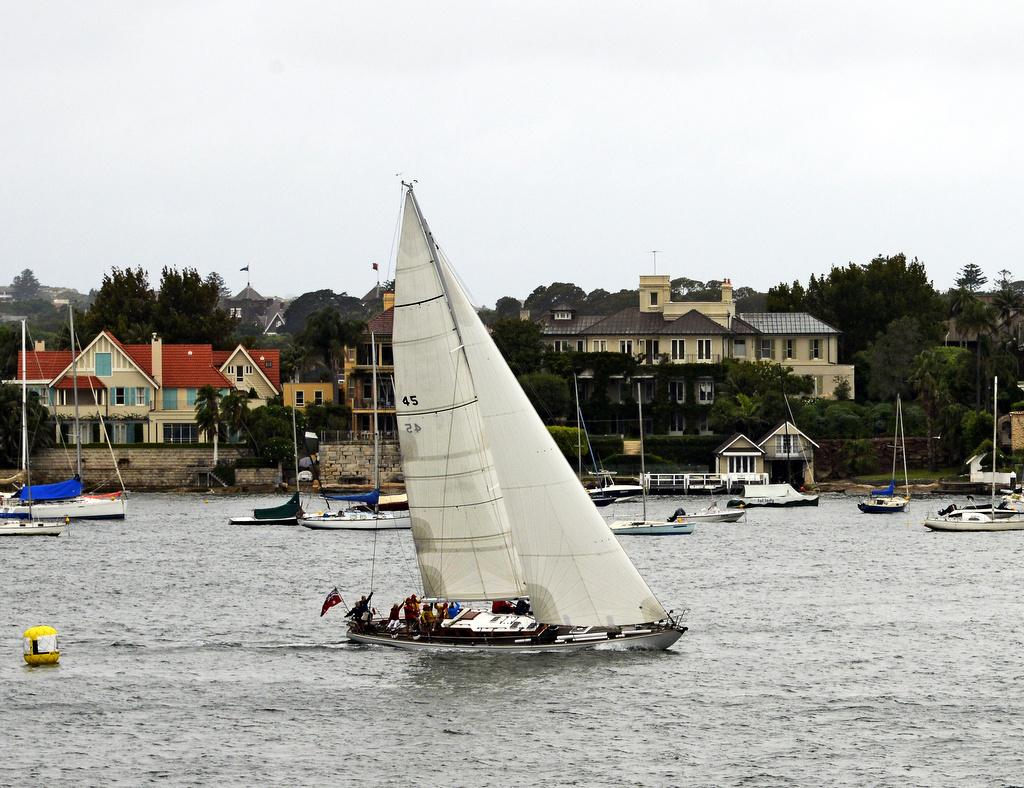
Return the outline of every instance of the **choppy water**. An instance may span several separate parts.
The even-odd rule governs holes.
[[[666,605],[689,608],[689,631],[669,653],[593,653],[534,655],[430,655],[349,645],[343,639],[341,610],[317,617],[324,594],[337,583],[349,599],[368,587],[373,535],[279,527],[230,527],[225,520],[270,499],[135,495],[128,522],[74,526],[70,537],[0,541],[0,783],[125,784],[580,784],[925,785],[1022,783],[1021,710],[1024,533],[932,535],[917,523],[942,501],[917,501],[906,515],[869,517],[856,511],[853,498],[826,498],[818,509],[752,510],[747,523],[702,525],[693,536],[627,539],[623,544]],[[416,588],[409,533],[378,535],[375,602],[384,607]],[[58,668],[27,668],[21,661],[20,631],[41,622],[60,630],[64,657]],[[664,517],[678,502],[662,498],[651,511]]]

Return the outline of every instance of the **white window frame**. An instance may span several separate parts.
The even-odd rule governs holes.
[[[795,359],[795,342],[793,338],[787,338],[785,341],[785,359]]]
[[[304,396],[304,391],[300,389],[296,389],[294,393],[294,403],[296,407],[302,407],[305,405]]]
[[[697,339],[697,360],[712,360],[712,343],[711,339]]]
[[[112,405],[117,406],[123,406],[127,403],[126,388],[124,387],[114,387],[113,390]]]
[[[685,380],[669,380],[669,399],[679,404],[685,403],[686,399],[686,384]]]
[[[685,346],[686,344],[685,339],[673,339],[671,342],[671,356],[672,360],[684,360],[686,351]]]
[[[702,379],[697,382],[698,403],[703,404],[712,404],[714,401],[714,380]]]
[[[633,354],[633,339],[623,339],[619,341],[619,353],[631,355]]]
[[[320,406],[324,404],[324,394],[323,390],[318,389],[314,391],[314,405]]]
[[[812,359],[821,359],[821,340],[818,338],[814,338],[810,340],[810,352],[809,357]]]
[[[592,340],[591,345],[593,352],[607,352],[607,340],[602,339],[598,340]]]
[[[762,359],[774,359],[774,340],[770,338],[764,338],[762,337],[759,344],[759,357]]]

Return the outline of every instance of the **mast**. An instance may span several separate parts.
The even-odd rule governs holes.
[[[582,484],[582,439],[581,416],[579,400],[577,376],[574,371],[574,389],[576,413],[578,440],[578,476]]]
[[[29,520],[32,520],[32,501],[33,495],[32,490],[29,451],[27,408],[27,362],[26,339],[26,320],[21,320],[22,332],[22,430],[23,464],[26,475],[26,484],[28,491]]]
[[[898,393],[897,398],[894,423],[894,439],[892,465],[891,479],[894,483],[896,467],[897,455],[899,447],[899,428],[900,398]]]
[[[297,438],[296,413],[296,409],[294,401],[291,407],[292,414],[293,438],[293,452],[295,465],[296,483],[296,493],[300,492],[299,475],[299,462]]]
[[[897,397],[898,423],[900,435],[901,445],[905,482],[905,492],[908,502],[910,498],[909,485],[909,480],[907,468],[907,462],[905,442],[905,430],[902,415],[902,406],[899,394]]]
[[[74,420],[76,451],[76,475],[80,481],[82,474],[82,461],[79,416],[79,404],[77,378],[77,370],[76,341],[73,316],[73,306],[69,302],[69,321],[71,345],[72,375],[73,380]]]
[[[639,430],[641,454],[641,468],[640,485],[642,490],[643,520],[646,521],[647,517],[646,502],[647,504],[645,478],[646,474],[645,469],[644,431],[642,405],[641,384],[638,380],[637,386],[638,398]]]
[[[372,402],[372,419],[374,454],[374,470],[375,488],[379,500],[380,488],[379,449],[378,420],[377,364],[377,359],[375,333],[371,329]],[[374,503],[375,514],[378,510],[378,503]]]
[[[991,497],[992,517],[995,518],[995,498],[996,476],[997,433],[997,407],[998,385],[998,377],[994,377],[993,402],[993,434],[991,492]]]

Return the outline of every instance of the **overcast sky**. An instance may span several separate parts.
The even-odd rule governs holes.
[[[294,295],[320,287],[361,295],[374,283],[373,260],[386,275],[401,195],[396,172],[418,180],[417,195],[434,231],[479,304],[558,280],[613,290],[635,286],[658,248],[658,272],[702,280],[727,277],[758,289],[899,250],[923,259],[937,287],[946,288],[964,262],[977,262],[991,278],[1003,267],[1024,279],[1021,255],[1024,5],[1010,2],[522,2],[114,2],[21,3],[5,0],[0,32],[0,284],[27,266],[45,283],[94,288],[109,267],[143,265],[155,285],[164,264],[219,271],[236,291],[246,282],[239,268],[251,263],[253,287],[265,294]]]

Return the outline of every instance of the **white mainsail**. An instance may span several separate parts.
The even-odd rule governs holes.
[[[485,458],[487,479],[496,473],[495,507],[501,511],[500,521],[511,529],[514,565],[520,565],[535,616],[542,622],[602,626],[613,626],[665,619],[666,613],[598,513],[483,326],[471,302],[440,250],[434,247],[435,261],[430,261],[426,227],[411,191],[407,197],[401,244],[411,252],[418,245],[434,274],[434,283],[427,282],[425,266],[405,266],[414,273],[397,290],[399,303],[412,304],[436,297],[437,314],[447,317],[448,333],[414,328],[420,342],[407,342],[409,336],[402,337],[403,353],[399,355],[400,324],[395,309],[396,377],[401,363],[416,364],[407,380],[419,380],[422,374],[452,381],[441,356],[446,354],[469,366],[468,386],[478,397],[472,412],[483,422],[470,425],[468,419],[451,425],[473,429],[472,443],[481,447],[473,457],[464,457],[466,469]],[[409,410],[398,405],[404,464],[407,443],[416,457],[424,454],[420,439],[408,433]],[[443,443],[432,452],[435,473],[445,460]],[[403,318],[402,331],[411,328],[409,320]],[[440,348],[429,352],[425,346],[432,343]],[[410,509],[415,495],[410,487]]]
[[[393,332],[396,406],[404,472],[414,541],[425,595],[434,597],[466,600],[516,598],[527,594],[515,552],[497,474],[486,442],[472,377],[412,194],[407,195],[396,269],[396,295]]]

